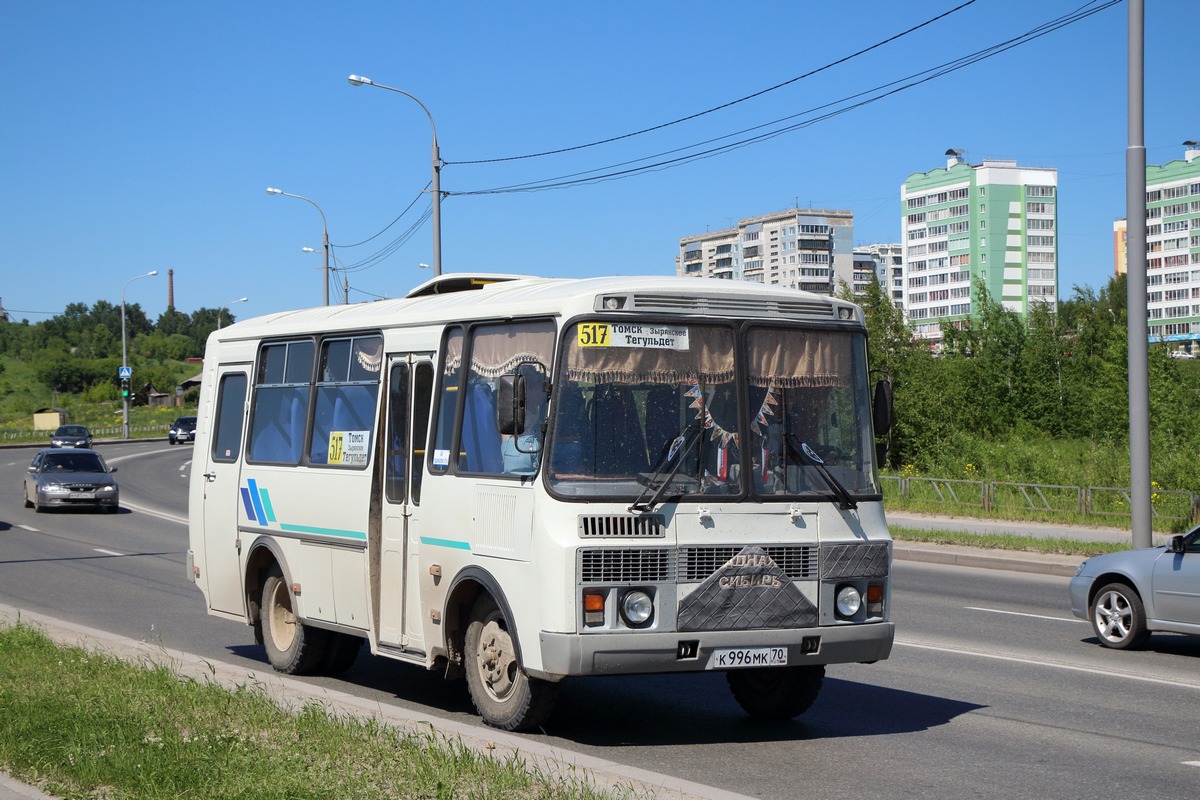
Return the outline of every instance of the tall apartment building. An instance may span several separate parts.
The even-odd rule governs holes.
[[[1174,160],[1162,166],[1147,166],[1146,177],[1146,256],[1148,328],[1149,342],[1170,342],[1174,348],[1200,355],[1200,144],[1191,140],[1185,143],[1185,160]]]
[[[853,217],[850,211],[799,208],[740,220],[737,227],[681,238],[676,259],[676,275],[748,281],[799,289],[824,294],[833,294],[841,284],[854,285],[853,245]]]
[[[1127,274],[1128,270],[1127,247],[1127,219],[1120,219],[1113,222],[1114,276]]]
[[[904,246],[898,243],[880,243],[856,247],[854,251],[856,261],[854,291],[857,296],[865,290],[865,282],[868,278],[867,271],[867,260],[871,262],[875,278],[896,307],[902,307],[903,297],[903,260]]]
[[[963,160],[963,151],[951,149],[946,167],[910,175],[901,188],[902,229],[904,233],[903,308],[915,336],[937,343],[948,326],[960,325],[976,311],[976,282],[981,280],[991,297],[1022,316],[1037,302],[1056,308],[1058,251],[1057,222],[1057,170],[1050,168],[1019,167],[1015,161],[987,160],[975,166]]]

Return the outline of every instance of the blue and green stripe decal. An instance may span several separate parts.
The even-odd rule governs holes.
[[[312,534],[366,541],[366,532],[278,522],[277,520],[268,490],[259,487],[255,479],[247,479],[247,486],[240,488],[241,499],[248,519],[268,528],[271,524],[278,524],[281,530],[292,533]]]

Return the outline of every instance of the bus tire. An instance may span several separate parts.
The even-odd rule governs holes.
[[[787,720],[804,713],[815,701],[822,685],[825,672],[824,665],[808,665],[804,666],[756,668],[730,670],[725,674],[736,702],[752,717],[770,720]]]
[[[474,707],[488,725],[508,731],[519,731],[539,727],[551,714],[557,694],[557,685],[528,676],[521,667],[507,621],[493,598],[484,593],[474,604],[465,636],[464,664],[469,691]]]
[[[329,632],[329,638],[319,670],[320,674],[331,676],[339,675],[349,669],[354,663],[364,640],[360,637],[349,634],[334,632]]]
[[[264,581],[260,617],[263,643],[270,663],[274,669],[285,674],[298,675],[311,674],[319,668],[326,651],[328,632],[302,623],[294,615],[294,599],[278,565],[272,567]]]

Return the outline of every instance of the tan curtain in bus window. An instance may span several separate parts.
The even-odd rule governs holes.
[[[514,326],[489,326],[474,329],[471,351],[471,372],[491,378],[513,372],[521,363],[540,363],[548,372],[554,345],[554,328],[551,322]]]
[[[823,387],[837,387],[849,385],[851,364],[851,342],[848,333],[822,333],[774,328],[761,328],[751,331],[749,339],[750,358],[749,375],[751,385],[762,386],[773,385],[784,388]]]

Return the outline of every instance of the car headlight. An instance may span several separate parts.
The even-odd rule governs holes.
[[[836,597],[836,606],[837,614],[841,617],[850,618],[856,615],[862,607],[862,598],[858,589],[851,585],[844,585],[837,590]]]
[[[63,485],[59,483],[47,483],[43,485],[43,491],[52,492],[62,492],[66,490]]]
[[[623,596],[620,606],[623,619],[631,626],[638,626],[643,625],[651,618],[653,611],[653,602],[651,598],[644,590],[631,590]]]
[[[113,485],[109,485],[105,486],[101,486],[96,489],[97,493],[112,493],[116,491],[117,487]]]

